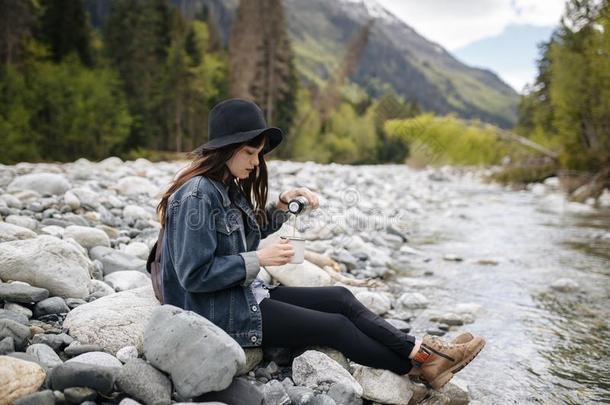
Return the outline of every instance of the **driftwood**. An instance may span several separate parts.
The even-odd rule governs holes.
[[[590,181],[579,187],[571,193],[569,198],[571,201],[583,203],[589,198],[598,199],[606,187],[610,188],[610,165],[594,175]]]
[[[381,281],[374,279],[356,279],[344,276],[340,271],[340,266],[338,263],[328,256],[314,252],[306,251],[304,255],[305,259],[323,269],[333,280],[338,281],[346,285],[364,287],[379,289],[383,289],[385,286]]]

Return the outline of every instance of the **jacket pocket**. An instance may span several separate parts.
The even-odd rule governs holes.
[[[225,215],[221,215],[215,218],[215,226],[217,234],[217,253],[220,255],[228,255],[240,253],[239,247],[241,242],[240,227],[239,222],[230,220]]]

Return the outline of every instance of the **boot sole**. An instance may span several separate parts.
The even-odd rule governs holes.
[[[435,378],[433,381],[429,382],[429,384],[433,389],[438,390],[448,383],[452,379],[454,375],[461,370],[466,366],[478,355],[485,345],[485,341],[483,338],[480,343],[477,347],[472,353],[472,354],[466,357],[461,361]]]

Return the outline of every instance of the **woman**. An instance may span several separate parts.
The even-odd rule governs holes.
[[[165,230],[161,258],[163,302],[194,311],[205,317],[224,330],[243,347],[288,347],[321,345],[335,348],[357,363],[376,368],[386,369],[402,375],[418,376],[435,389],[442,387],[458,371],[474,358],[484,345],[483,339],[467,333],[446,344],[428,335],[420,341],[397,329],[362,305],[348,289],[339,286],[319,287],[267,287],[257,275],[261,266],[276,266],[288,264],[294,252],[287,240],[281,240],[257,251],[260,240],[279,229],[288,218],[287,202],[294,197],[303,195],[314,208],[318,206],[318,197],[305,187],[282,192],[274,203],[267,205],[267,172],[264,155],[279,145],[283,137],[280,129],[267,127],[261,110],[253,103],[245,100],[231,99],[220,103],[209,112],[209,141],[197,149],[190,165],[178,175],[163,196],[157,208],[161,222]]]

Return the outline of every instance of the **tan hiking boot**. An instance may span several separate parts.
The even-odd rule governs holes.
[[[442,387],[459,371],[474,359],[485,345],[484,339],[480,337],[475,337],[463,343],[444,343],[439,339],[426,334],[423,339],[419,351],[413,360],[414,364],[418,365],[421,370],[419,374],[420,379],[424,381],[433,388],[438,390]],[[459,335],[460,341],[464,340],[468,337]]]
[[[451,342],[453,344],[460,344],[467,343],[475,337],[469,332],[464,332],[454,338]],[[421,368],[414,366],[408,374],[411,379],[415,381],[419,381],[421,374]]]

